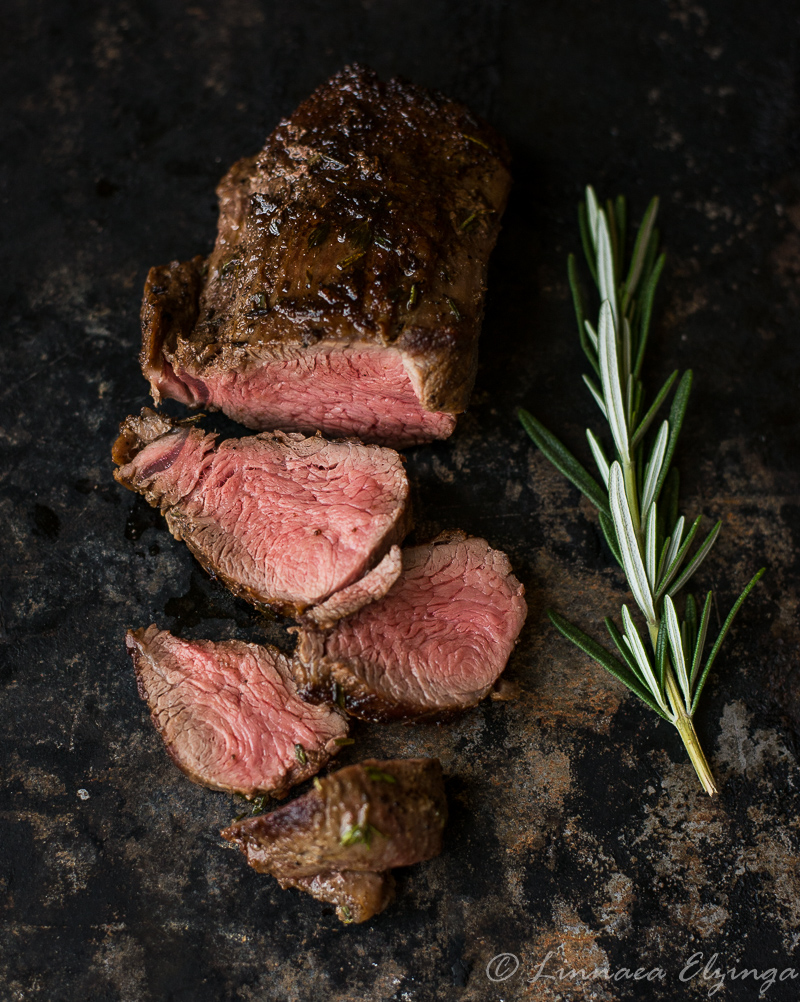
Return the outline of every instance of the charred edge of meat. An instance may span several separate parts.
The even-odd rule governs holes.
[[[150,382],[154,400],[159,404],[161,395],[155,383],[159,377],[170,383],[170,388],[180,393],[176,398],[187,404],[193,403],[181,381],[175,376],[163,352],[173,350],[183,332],[192,330],[197,320],[206,264],[206,259],[199,255],[186,262],[173,261],[169,265],[152,267],[147,276],[141,310],[142,344],[139,359],[142,370]]]
[[[181,527],[183,520],[171,509],[164,512],[169,529],[175,538],[184,541],[191,553],[211,579],[220,581],[236,598],[240,598],[262,612],[275,613],[281,616],[296,619],[301,618],[309,607],[305,605],[301,606],[276,600],[266,602],[257,597],[249,587],[229,577],[207,557],[198,546],[194,545],[191,534]]]
[[[174,426],[172,421],[167,417],[161,415],[149,408],[144,407],[139,416],[129,415],[119,426],[119,435],[112,447],[112,457],[114,462],[121,467],[132,461],[139,452],[148,444],[170,431]]]
[[[318,780],[314,789],[272,812],[235,822],[220,833],[226,840],[238,845],[254,869],[277,876],[312,876],[310,872],[291,873],[297,858],[287,860],[284,839],[296,837],[296,848],[290,852],[302,852],[310,841],[315,844],[324,858],[334,851],[342,862],[338,869],[377,872],[396,866],[405,866],[431,858],[441,852],[441,834],[449,818],[441,764],[436,757],[419,759],[367,760],[338,770]],[[344,852],[339,830],[330,831],[332,810],[341,805],[348,811],[350,802],[359,809],[366,805],[373,806],[380,812],[374,820],[385,848],[395,839],[402,842],[415,833],[398,826],[401,822],[408,823],[408,809],[422,810],[416,820],[421,838],[409,855],[407,845],[402,862],[387,863],[379,851],[355,839]],[[279,848],[273,857],[250,858],[249,852],[278,844]],[[337,869],[330,861],[316,866],[316,873]]]
[[[439,533],[431,540],[429,545],[446,545],[452,543],[464,542],[469,538],[469,534],[463,530],[459,529],[445,529]],[[424,545],[423,542],[417,545]]]
[[[159,413],[148,407],[143,407],[139,416],[130,415],[119,426],[120,433],[112,447],[112,459],[120,467],[127,465],[149,444],[176,428],[189,427],[205,415],[200,414],[184,419],[175,419]]]
[[[461,703],[452,707],[412,707],[407,703],[387,702],[366,686],[351,670],[346,662],[322,660],[318,662],[325,673],[314,671],[296,655],[293,667],[300,697],[310,703],[317,705],[334,705],[344,709],[348,715],[376,723],[447,723],[453,721],[465,711],[477,705],[487,693],[476,694],[474,701]],[[308,633],[300,633],[300,644],[307,642]]]
[[[317,93],[323,89],[340,87],[344,91],[352,93],[356,98],[368,101],[372,99],[376,88],[388,94],[397,94],[409,104],[415,102],[426,108],[429,115],[433,116],[441,111],[442,106],[457,108],[471,128],[473,134],[467,138],[474,142],[481,139],[476,145],[475,154],[498,159],[508,169],[511,165],[511,154],[505,139],[485,120],[437,89],[423,87],[403,75],[398,75],[383,83],[376,70],[370,66],[356,61],[347,64],[333,76],[296,109],[290,121],[301,111],[314,100]],[[279,124],[278,129],[285,127],[286,119]]]
[[[329,871],[312,877],[296,878],[289,876],[277,876],[281,889],[296,889],[306,892],[317,900],[336,905],[336,915],[343,924],[360,924],[385,910],[395,897],[396,883],[391,871],[370,872],[360,871]]]
[[[472,323],[472,336],[468,339],[454,336],[452,328],[445,326],[438,328],[415,325],[406,327],[399,336],[397,343],[398,347],[421,365],[424,371],[423,394],[420,402],[425,409],[432,412],[443,412],[458,415],[464,413],[468,408],[477,375],[478,364],[479,336],[482,324],[483,310]],[[459,362],[446,366],[429,364],[430,357],[449,351]]]

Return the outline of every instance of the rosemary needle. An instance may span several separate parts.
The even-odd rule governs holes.
[[[675,599],[709,553],[721,529],[718,522],[690,558],[689,552],[702,519],[697,517],[687,532],[685,519],[677,513],[678,476],[671,464],[690,395],[692,372],[671,374],[646,410],[640,377],[656,288],[666,257],[658,252],[657,197],[650,202],[636,236],[626,274],[624,263],[626,207],[622,197],[602,207],[590,186],[578,213],[582,244],[601,303],[596,327],[587,318],[573,254],[568,257],[568,275],[581,343],[594,377],[583,378],[609,427],[613,451],[609,460],[599,437],[587,429],[587,438],[602,484],[589,473],[561,442],[528,412],[520,408],[520,422],[541,451],[597,508],[600,525],[612,553],[622,568],[645,625],[644,640],[626,604],[621,609],[622,632],[609,616],[605,621],[616,655],[557,613],[548,613],[557,630],[622,682],[660,716],[676,726],[703,787],[710,796],[718,791],[692,722],[705,682],[735,615],[766,569],[758,570],[736,601],[707,657],[703,662],[713,592],[709,591],[701,604],[690,594],[685,599],[681,618]],[[668,417],[658,424],[655,418],[677,382]]]

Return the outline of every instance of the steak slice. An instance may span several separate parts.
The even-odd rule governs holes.
[[[491,548],[485,540],[453,532],[433,543],[403,550],[403,572],[382,601],[363,608],[325,633],[305,625],[300,629],[294,669],[302,697],[317,701],[339,702],[354,716],[377,721],[435,718],[475,705],[487,694],[505,666],[527,614],[523,585],[512,574],[507,555]]]
[[[340,906],[339,916],[345,921],[363,921],[386,906],[391,896],[391,884],[360,878],[428,859],[441,852],[442,832],[448,816],[441,766],[437,759],[400,759],[387,761],[367,760],[315,781],[315,789],[273,812],[234,823],[220,834],[240,847],[252,868],[275,876],[283,886],[298,887],[320,898],[349,908],[350,919]]]
[[[232,641],[219,643],[183,640],[153,626],[126,633],[126,644],[134,664],[140,696],[148,703],[154,725],[159,732],[172,759],[191,780],[213,789],[239,793],[249,797],[262,792],[283,798],[290,787],[313,776],[338,749],[335,739],[345,737],[348,725],[337,711],[304,703],[298,696],[288,660],[277,648]]]
[[[146,281],[142,310],[142,368],[157,403],[165,395],[191,406],[219,409],[253,429],[315,430],[401,446],[447,437],[468,403],[475,377],[488,259],[497,238],[510,184],[507,147],[494,131],[459,104],[400,80],[380,81],[372,71],[354,65],[333,76],[277,126],[257,155],[238,161],[218,185],[220,217],[216,244],[211,256],[151,269]]]
[[[399,544],[410,527],[409,489],[402,458],[394,450],[361,444],[355,440],[331,442],[317,436],[277,432],[216,443],[216,436],[184,423],[177,425],[145,408],[141,416],[126,419],[113,449],[116,481],[141,494],[164,513],[171,533],[184,541],[206,570],[221,579],[234,593],[257,605],[274,607],[292,616],[325,604],[318,616],[326,623],[384,595],[400,572]]]

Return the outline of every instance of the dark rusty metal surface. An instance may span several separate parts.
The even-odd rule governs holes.
[[[797,7],[712,0],[644,3],[405,0],[58,3],[8,1],[2,9],[3,376],[0,391],[2,782],[0,994],[5,1001],[180,1002],[705,998],[716,980],[679,978],[694,952],[722,968],[800,970],[798,589],[800,392],[800,202]],[[147,401],[136,361],[139,295],[148,266],[210,249],[217,215],[212,188],[228,164],[257,148],[274,123],[329,74],[353,58],[441,89],[489,117],[513,147],[515,186],[493,263],[475,403],[450,441],[410,455],[422,536],[455,525],[508,551],[529,592],[530,618],[507,674],[520,693],[512,702],[486,702],[448,727],[355,726],[356,742],[339,759],[438,754],[448,775],[451,819],[441,857],[400,873],[398,901],[363,927],[341,927],[329,909],[250,871],[216,834],[240,808],[231,798],[193,786],[171,765],[138,697],[122,641],[124,628],[154,621],[188,635],[289,641],[280,622],[265,622],[210,581],[146,506],[111,481],[109,449],[118,420]],[[701,794],[676,735],[553,633],[544,612],[551,605],[590,628],[625,597],[587,508],[524,439],[513,412],[523,402],[578,450],[594,407],[579,385],[581,362],[565,281],[564,257],[576,245],[575,204],[587,180],[605,194],[628,193],[635,215],[658,192],[669,255],[646,372],[651,387],[673,367],[695,367],[696,385],[680,453],[685,510],[724,518],[723,536],[700,576],[718,589],[721,614],[761,563],[770,570],[733,629],[699,712],[699,729],[722,788],[714,802]],[[794,1000],[799,981],[756,981],[753,974],[728,982],[718,998]],[[542,974],[605,965],[622,980],[526,980],[553,951]],[[506,981],[489,981],[486,964],[500,952],[518,955],[521,969]],[[626,980],[625,969],[664,970],[663,982]]]

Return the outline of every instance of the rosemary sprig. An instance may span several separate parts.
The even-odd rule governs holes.
[[[705,791],[711,796],[718,791],[692,722],[705,682],[735,615],[766,569],[758,570],[737,599],[707,657],[703,663],[713,593],[707,592],[698,621],[698,603],[691,594],[685,598],[682,620],[674,600],[700,566],[719,535],[721,523],[716,524],[690,558],[689,553],[702,519],[698,516],[686,532],[684,516],[678,516],[678,474],[671,464],[690,395],[692,372],[671,374],[646,410],[640,375],[649,331],[654,296],[666,256],[658,252],[657,197],[650,202],[637,233],[626,273],[625,264],[625,201],[621,197],[602,208],[590,186],[579,209],[581,241],[601,303],[596,327],[587,319],[574,256],[568,257],[568,274],[581,345],[594,374],[582,377],[610,429],[614,457],[610,461],[599,438],[587,428],[587,438],[603,487],[553,435],[527,411],[520,409],[520,422],[543,454],[596,506],[601,528],[613,555],[623,569],[633,598],[645,620],[649,651],[626,604],[621,609],[622,632],[610,617],[604,622],[620,658],[552,610],[549,618],[560,632],[622,682],[660,716],[676,726]],[[677,381],[668,417],[655,429],[655,419]]]

